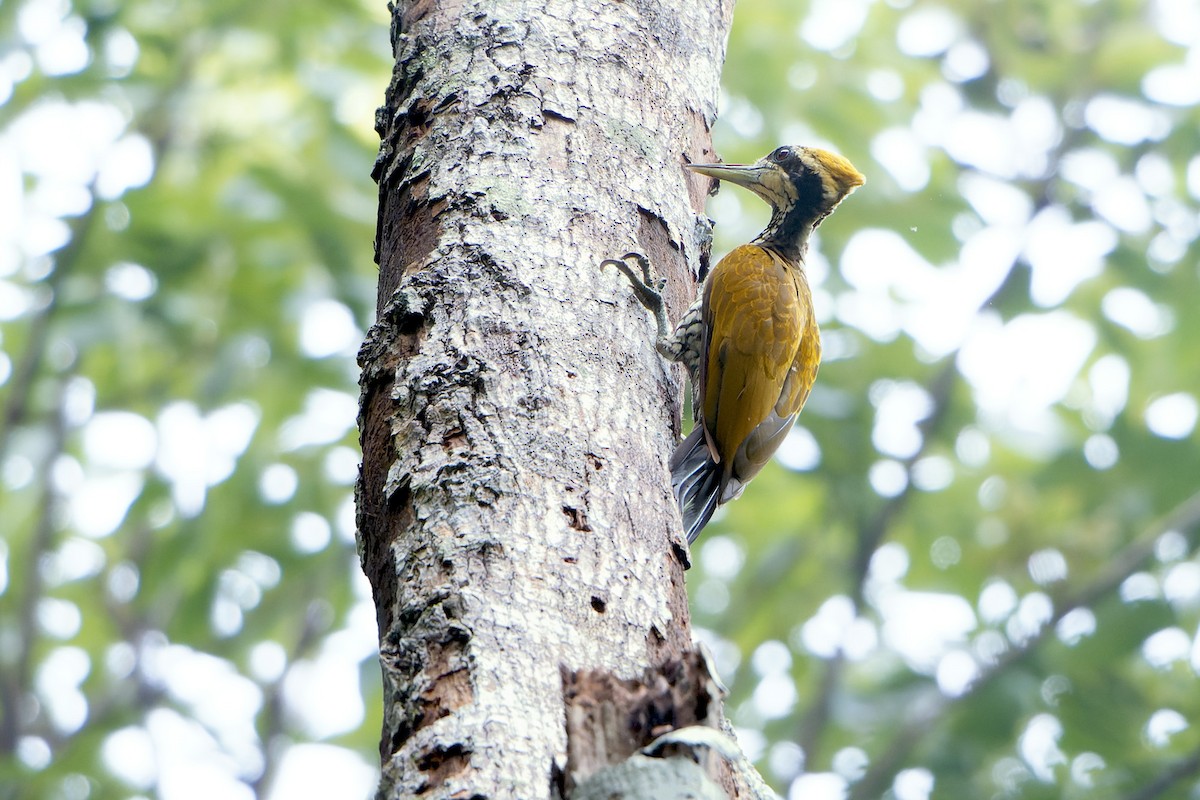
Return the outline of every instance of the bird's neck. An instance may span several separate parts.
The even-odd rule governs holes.
[[[791,208],[785,210],[775,209],[768,225],[754,241],[756,244],[773,249],[790,262],[803,262],[808,250],[810,236],[817,225],[825,215],[814,218],[811,208],[804,208],[794,204]]]

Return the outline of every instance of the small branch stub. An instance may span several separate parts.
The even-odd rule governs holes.
[[[559,775],[558,795],[572,799],[600,797],[646,798],[775,797],[756,776],[721,715],[721,701],[725,693],[704,651],[694,650],[645,672],[640,680],[623,680],[597,670],[562,671],[567,729],[567,762],[564,774]]]

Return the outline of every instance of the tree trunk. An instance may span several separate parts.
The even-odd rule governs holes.
[[[582,671],[632,682],[694,663],[683,574],[687,558],[665,464],[678,431],[679,378],[654,353],[652,322],[617,271],[601,271],[598,262],[634,249],[648,254],[662,277],[674,318],[691,301],[707,248],[703,178],[687,176],[682,163],[713,160],[709,138],[733,0],[515,3],[496,0],[398,2],[393,11],[394,74],[376,123],[383,142],[374,174],[380,185],[378,319],[361,351],[363,467],[358,492],[360,550],[377,606],[385,700],[380,797],[544,798],[569,790],[579,767],[568,767],[565,688]]]

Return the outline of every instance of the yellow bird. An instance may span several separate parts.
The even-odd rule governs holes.
[[[602,264],[616,266],[628,277],[641,304],[654,313],[658,327],[657,351],[666,359],[686,365],[696,395],[696,427],[677,448],[670,461],[673,487],[689,543],[693,542],[719,505],[737,498],[780,445],[809,395],[820,363],[820,338],[804,267],[811,232],[865,179],[845,158],[821,149],[784,145],[752,165],[690,164],[691,171],[748,188],[772,206],[771,222],[751,243],[734,248],[710,273],[697,299],[671,333],[660,294],[653,288],[649,262],[638,252]],[[627,262],[635,260],[643,273],[639,278]]]

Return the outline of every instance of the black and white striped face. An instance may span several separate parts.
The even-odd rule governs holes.
[[[776,212],[788,212],[795,208],[817,219],[823,218],[851,191],[864,183],[864,178],[844,157],[821,149],[796,146],[782,146],[752,165],[719,164],[694,164],[687,167],[693,171],[748,188],[769,203]]]
[[[782,146],[762,160],[774,165],[787,176],[793,187],[793,201],[828,213],[855,188],[865,183],[863,176],[842,156],[818,148]]]

